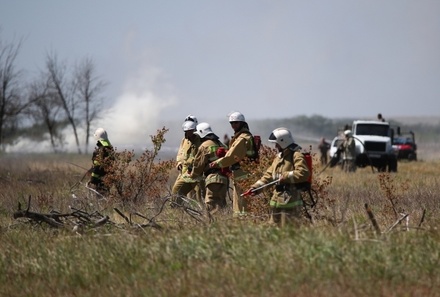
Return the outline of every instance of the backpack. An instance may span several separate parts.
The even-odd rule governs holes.
[[[222,145],[224,144],[219,143],[219,146],[216,151],[215,154],[218,158],[224,157],[226,154],[227,150],[225,146]],[[230,167],[223,167],[225,168],[220,168],[220,173],[225,176],[229,176],[232,172],[229,168]]]
[[[258,135],[253,135],[249,133],[251,136],[253,141],[252,142],[254,154],[252,156],[248,156],[249,159],[253,161],[258,162],[259,158],[259,151],[261,147],[261,137]],[[227,149],[223,147],[219,147],[216,152],[217,157],[222,157],[226,154],[227,150]]]

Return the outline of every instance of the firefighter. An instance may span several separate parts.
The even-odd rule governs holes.
[[[232,172],[231,179],[232,177],[233,197],[233,212],[235,217],[241,214],[246,214],[248,211],[248,206],[245,198],[240,196],[243,191],[238,184],[239,181],[248,177],[249,173],[240,168],[240,162],[247,157],[252,159],[256,154],[255,147],[253,141],[253,136],[250,131],[247,123],[243,114],[237,111],[236,111],[229,114],[229,122],[234,132],[229,144],[229,148],[225,156],[209,164],[211,168],[229,168]]]
[[[201,142],[194,160],[192,170],[190,176],[196,179],[202,176],[204,177],[205,191],[205,204],[209,213],[214,214],[226,206],[226,196],[228,188],[228,177],[224,174],[220,168],[213,168],[209,167],[210,162],[212,162],[218,159],[217,152],[219,148],[225,148],[225,145],[220,141],[218,136],[214,134],[209,124],[207,122],[198,124],[195,133],[200,137]]]
[[[99,128],[95,131],[94,136],[95,140],[97,141],[95,149],[92,156],[92,162],[91,175],[90,179],[86,185],[92,185],[99,193],[104,195],[109,191],[108,186],[104,182],[104,177],[109,171],[111,167],[111,163],[114,157],[113,154],[114,150],[108,138],[106,130],[102,128]]]
[[[328,159],[328,152],[330,148],[330,142],[329,144],[323,136],[318,146],[318,148],[320,152],[320,162],[322,166],[323,166],[327,165]]]
[[[384,119],[381,113],[378,113],[377,116],[377,120],[383,122],[387,121],[385,119],[385,117]]]
[[[356,158],[356,150],[355,141],[351,130],[346,130],[344,131],[345,139],[341,146],[342,146],[343,160],[343,168],[345,172],[355,172],[356,170],[356,166],[355,162]]]
[[[191,192],[195,192],[196,199],[202,202],[203,192],[203,187],[201,178],[197,179],[191,178],[188,173],[191,169],[192,163],[200,145],[200,137],[194,133],[198,122],[196,117],[190,115],[184,119],[182,126],[184,133],[184,137],[181,142],[176,159],[177,164],[176,169],[180,172],[172,188],[173,201],[177,203],[181,203],[181,198],[178,197],[190,195]]]
[[[252,190],[274,181],[279,180],[274,189],[270,202],[270,218],[269,223],[279,225],[281,225],[281,219],[284,215],[287,222],[298,222],[301,216],[301,212],[303,205],[301,197],[301,191],[297,189],[296,184],[307,182],[311,173],[306,161],[305,157],[301,151],[301,147],[295,143],[291,133],[287,128],[280,127],[274,130],[269,137],[268,141],[274,143],[276,148],[279,152],[270,166],[259,180],[253,184],[247,192],[254,195],[260,192]]]

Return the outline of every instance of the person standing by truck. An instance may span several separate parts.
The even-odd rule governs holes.
[[[343,168],[345,172],[355,172],[356,170],[356,162],[355,164],[356,156],[356,150],[355,141],[353,137],[352,132],[351,130],[346,130],[344,131],[345,139],[343,143],[342,142],[343,162]]]
[[[328,160],[328,152],[330,148],[330,144],[328,143],[324,137],[322,137],[320,142],[318,146],[318,148],[320,152],[320,161],[322,166],[324,166],[327,164]]]

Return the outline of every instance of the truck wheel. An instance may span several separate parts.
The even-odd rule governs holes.
[[[386,167],[387,169],[386,165],[381,165],[377,167],[379,173],[380,172],[386,172]]]
[[[397,160],[396,156],[390,156],[388,162],[388,172],[397,172]]]

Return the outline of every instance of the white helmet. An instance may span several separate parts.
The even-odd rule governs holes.
[[[107,132],[106,132],[104,128],[99,128],[95,131],[94,136],[95,140],[108,140]]]
[[[274,143],[278,143],[282,149],[283,149],[294,143],[294,140],[291,133],[287,128],[281,127],[272,131],[271,135],[269,137],[268,141]]]
[[[213,132],[210,125],[208,123],[204,122],[197,125],[196,130],[194,133],[200,136],[200,138],[203,138],[210,134],[214,133]]]
[[[345,130],[344,133],[344,135],[348,137],[352,136],[352,131],[350,130]]]
[[[245,122],[245,118],[243,114],[237,111],[230,113],[229,116],[229,122]]]
[[[196,117],[190,114],[191,115],[189,115],[185,118],[184,122],[190,121],[195,123],[197,126],[198,122],[198,121]]]
[[[182,126],[183,131],[186,131],[195,130],[197,125],[195,122],[191,121],[185,121]]]

